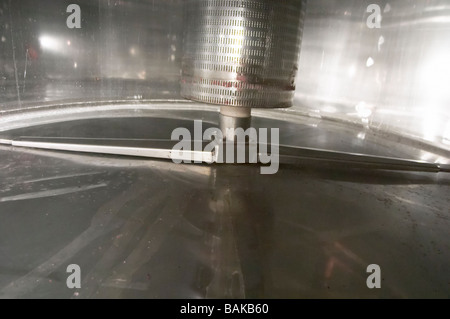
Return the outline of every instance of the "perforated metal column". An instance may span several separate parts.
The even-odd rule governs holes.
[[[306,0],[188,0],[186,16],[187,26],[186,31],[182,72],[182,95],[189,99],[208,103],[232,106],[267,108],[291,106],[295,84],[303,25]]]

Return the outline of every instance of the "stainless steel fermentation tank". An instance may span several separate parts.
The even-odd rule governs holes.
[[[304,1],[108,0],[0,0],[0,298],[448,298],[450,294],[449,274],[450,264],[450,89],[450,0],[310,0],[304,8]],[[261,165],[175,164],[168,158],[176,141],[169,140],[175,129],[184,128],[195,138],[195,122],[201,119],[205,129],[249,126],[249,112],[254,129],[279,128],[280,164],[276,175],[261,175]],[[78,264],[81,268],[81,289],[71,290],[66,286],[67,265]],[[67,5],[79,3],[82,20],[80,29],[66,28]],[[375,263],[381,270],[381,289],[369,289],[367,268]],[[372,28],[366,23],[374,14],[366,10],[376,3],[381,28]]]
[[[279,108],[290,107],[293,101],[305,12],[306,0],[190,0],[187,5],[187,18],[184,56],[182,62],[181,92],[184,97],[201,102],[221,105],[221,129],[250,126],[251,108]]]

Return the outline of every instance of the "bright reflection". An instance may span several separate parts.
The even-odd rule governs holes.
[[[60,52],[62,48],[62,42],[57,39],[57,38],[51,36],[45,35],[43,35],[39,37],[39,39],[40,45],[42,49],[54,52]]]
[[[330,105],[326,105],[328,106],[323,107],[322,111],[328,113],[336,113],[337,111],[336,107]]]
[[[366,102],[362,101],[358,103],[355,108],[357,113],[359,117],[363,118],[367,118],[371,116],[372,114],[372,109]]]
[[[419,75],[419,82],[421,86],[420,97],[422,108],[422,130],[423,138],[429,141],[435,141],[437,136],[444,136],[442,124],[442,120],[447,112],[447,106],[450,99],[448,84],[450,81],[450,55],[449,57],[450,48],[441,47],[437,49],[431,54],[427,58],[420,69]]]
[[[428,58],[426,63],[422,66],[422,71],[420,74],[421,80],[424,90],[425,95],[430,98],[437,99],[441,98],[448,95],[448,84],[450,80],[450,59],[449,52],[441,52],[447,50],[443,50],[438,54],[433,55]]]
[[[379,37],[378,46],[378,52],[382,51],[381,50],[381,46],[385,43],[385,40],[383,36],[381,36]]]
[[[349,77],[353,78],[355,76],[356,72],[356,66],[354,64],[349,68],[348,73]]]
[[[443,136],[442,142],[447,145],[450,145],[450,122],[448,122],[446,128],[446,129]]]
[[[433,142],[435,139],[439,134],[439,124],[440,120],[439,115],[431,113],[426,115],[425,115],[423,119],[423,137],[425,140]],[[429,110],[432,112],[434,111]]]
[[[420,152],[422,153],[420,157],[421,160],[424,161],[429,161],[435,156],[431,153],[424,151]]]
[[[442,164],[446,164],[450,161],[449,160],[443,157],[437,157],[437,159],[433,162],[435,163]]]

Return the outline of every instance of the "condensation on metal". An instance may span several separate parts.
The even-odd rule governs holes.
[[[295,88],[295,79],[297,71],[305,11],[306,0],[283,0],[279,1],[265,0],[191,0],[186,10],[187,27],[182,72],[182,95],[187,98],[207,103],[234,106],[267,108],[272,107],[287,107],[291,106]]]

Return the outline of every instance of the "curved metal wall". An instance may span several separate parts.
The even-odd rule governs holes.
[[[371,128],[392,131],[426,141],[450,150],[450,91],[447,86],[450,81],[450,1],[439,0],[423,1],[399,0],[395,1],[353,0],[316,0],[308,2],[301,53],[299,75],[297,79],[296,108],[315,116],[337,118],[358,123]],[[371,4],[376,4],[380,7],[379,28],[371,28],[375,11],[367,10]]]
[[[314,0],[307,3],[294,106],[290,111],[306,112],[310,115],[342,119],[376,129],[392,131],[422,140],[450,150],[450,91],[447,87],[450,79],[450,0],[393,0]],[[186,2],[181,0],[129,1],[77,1],[82,10],[82,29],[68,29],[65,25],[67,16],[66,7],[74,1],[15,1],[1,0],[0,5],[0,112],[30,106],[49,101],[77,100],[180,98],[181,62],[185,24],[184,14]],[[371,28],[366,24],[373,14],[367,10],[372,3],[380,8],[380,28]]]

